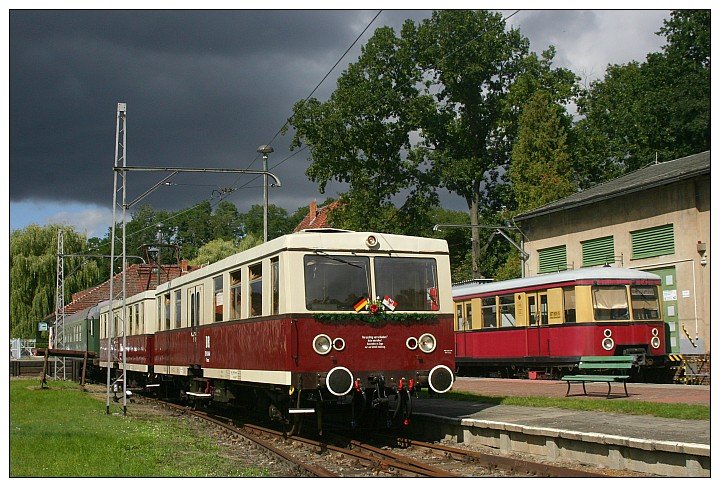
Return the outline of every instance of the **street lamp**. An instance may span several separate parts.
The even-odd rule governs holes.
[[[268,238],[268,185],[267,166],[268,154],[273,152],[273,148],[269,145],[262,145],[258,147],[257,152],[262,154],[263,160],[263,170],[265,174],[263,175],[264,185],[263,183],[264,193],[264,208],[263,212],[264,224],[264,242],[267,242]]]

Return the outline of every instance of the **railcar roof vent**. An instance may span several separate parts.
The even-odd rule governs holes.
[[[350,230],[330,228],[311,228],[307,229],[304,229],[299,232],[301,233],[354,233],[354,232]]]

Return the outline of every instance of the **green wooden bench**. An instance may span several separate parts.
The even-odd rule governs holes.
[[[630,377],[629,373],[634,363],[635,357],[629,356],[589,356],[581,357],[578,368],[588,373],[573,375],[564,375],[561,380],[566,381],[568,386],[566,394],[566,398],[569,394],[571,384],[576,383],[582,383],[584,395],[588,395],[584,383],[591,382],[604,382],[608,384],[608,390],[607,397],[610,398],[611,388],[611,384],[619,382],[623,384],[626,396],[629,396],[627,389],[627,381]]]

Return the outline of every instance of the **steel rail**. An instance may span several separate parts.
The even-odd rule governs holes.
[[[336,474],[320,466],[308,464],[277,448],[261,438],[253,434],[249,434],[236,426],[215,418],[205,412],[190,410],[185,407],[164,401],[158,401],[165,405],[186,414],[214,424],[235,434],[239,435],[257,445],[269,453],[279,458],[292,467],[297,468],[313,476],[323,478],[328,478],[337,477]]]
[[[516,459],[438,444],[433,444],[405,438],[396,438],[397,445],[404,448],[413,447],[425,449],[435,452],[439,452],[460,461],[472,461],[489,468],[506,470],[519,475],[549,477],[610,477],[610,476],[567,467],[556,466],[525,460]]]

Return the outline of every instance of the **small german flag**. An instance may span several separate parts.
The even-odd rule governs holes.
[[[366,297],[362,297],[359,301],[354,304],[354,309],[358,312],[365,308],[369,301]]]

